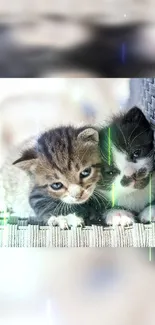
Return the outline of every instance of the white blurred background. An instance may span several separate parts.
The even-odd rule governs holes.
[[[154,6],[154,0],[144,0],[140,1],[132,0],[96,0],[95,2],[92,0],[85,0],[81,2],[82,6],[78,4],[80,4],[78,0],[59,0],[55,1],[45,0],[18,0],[11,2],[11,4],[9,0],[0,0],[1,14],[2,18],[9,15],[19,14],[21,19],[25,17],[33,17],[38,15],[47,13],[50,14],[64,14],[68,16],[75,17],[79,16],[84,17],[92,18],[92,15],[99,19],[103,14],[103,19],[109,23],[114,23],[124,21],[123,18],[125,12],[126,14],[126,18],[131,24],[134,20],[138,21],[142,21],[142,20],[147,22],[154,21],[155,17],[155,14],[152,10]]]
[[[1,263],[0,270],[0,325],[24,325],[28,324],[49,325],[92,325],[96,324],[101,325],[105,324],[112,325],[155,325],[155,311],[154,307],[155,301],[155,285],[154,278],[155,256],[153,248],[151,260],[149,249],[73,249],[16,249],[12,248],[10,249],[1,249],[0,254],[0,259]]]
[[[58,125],[67,124],[79,125],[84,123],[105,124],[111,116],[123,108],[130,94],[129,87],[129,79],[113,79],[67,78],[55,79],[0,79],[0,165],[2,165],[11,147],[20,143],[30,137],[38,134],[46,129],[54,127]]]

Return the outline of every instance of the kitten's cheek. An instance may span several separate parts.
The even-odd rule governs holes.
[[[79,202],[79,204],[81,200],[81,204],[82,202],[86,202],[91,196],[93,194],[94,188],[92,189],[91,190],[89,189],[90,190],[85,190],[83,195],[82,196]]]
[[[94,184],[88,191],[87,189],[87,195],[90,197],[93,193],[95,189],[95,188]]]

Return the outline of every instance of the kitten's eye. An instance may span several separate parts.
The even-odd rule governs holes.
[[[133,155],[132,153],[133,158],[138,158],[139,157],[141,153],[141,149],[136,149],[138,150],[134,151]]]
[[[110,176],[114,175],[114,171],[107,171],[106,174],[110,175]]]
[[[56,190],[60,190],[63,186],[64,185],[60,182],[56,182],[58,183],[54,183],[50,185],[52,189]]]
[[[87,168],[83,170],[80,174],[80,178],[82,178],[80,179],[88,177],[91,173],[91,169],[92,171],[91,167],[89,168]]]
[[[105,171],[106,174],[110,176],[115,176],[121,173],[120,172],[119,170],[115,168],[115,169]]]

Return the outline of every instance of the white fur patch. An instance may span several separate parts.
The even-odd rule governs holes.
[[[149,206],[144,209],[140,214],[139,217],[140,221],[146,223],[151,222],[155,222],[155,205],[151,206]]]
[[[103,215],[103,218],[105,221],[107,225],[111,225],[113,226],[117,225],[126,226],[132,225],[134,222],[134,215],[132,213],[125,210],[113,209],[112,209],[108,211]]]
[[[78,203],[76,198],[69,195],[68,195],[63,198],[62,199],[63,202],[69,204],[74,204]]]
[[[74,214],[70,214],[66,216],[58,216],[60,217],[51,216],[49,220],[48,221],[48,225],[51,226],[58,226],[63,230],[71,228],[69,227],[74,227],[74,228],[78,227],[82,227],[84,226],[84,222],[83,218],[79,217],[78,217]]]

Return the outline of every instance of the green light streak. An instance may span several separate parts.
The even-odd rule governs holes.
[[[8,224],[7,223],[7,212],[4,212],[4,220],[3,218],[4,222],[4,225]]]
[[[7,224],[9,216],[9,213],[6,211],[1,211],[0,214],[0,219],[1,217],[0,224],[1,226],[1,219],[2,221],[2,225],[4,228],[2,240],[4,246],[6,245],[8,236],[8,231]]]
[[[108,164],[111,165],[111,131],[109,127],[108,130]]]
[[[1,211],[0,214],[0,221],[1,219],[0,225],[2,221],[2,225],[5,225],[3,226],[7,225],[8,219],[10,216],[10,214],[6,211]]]

